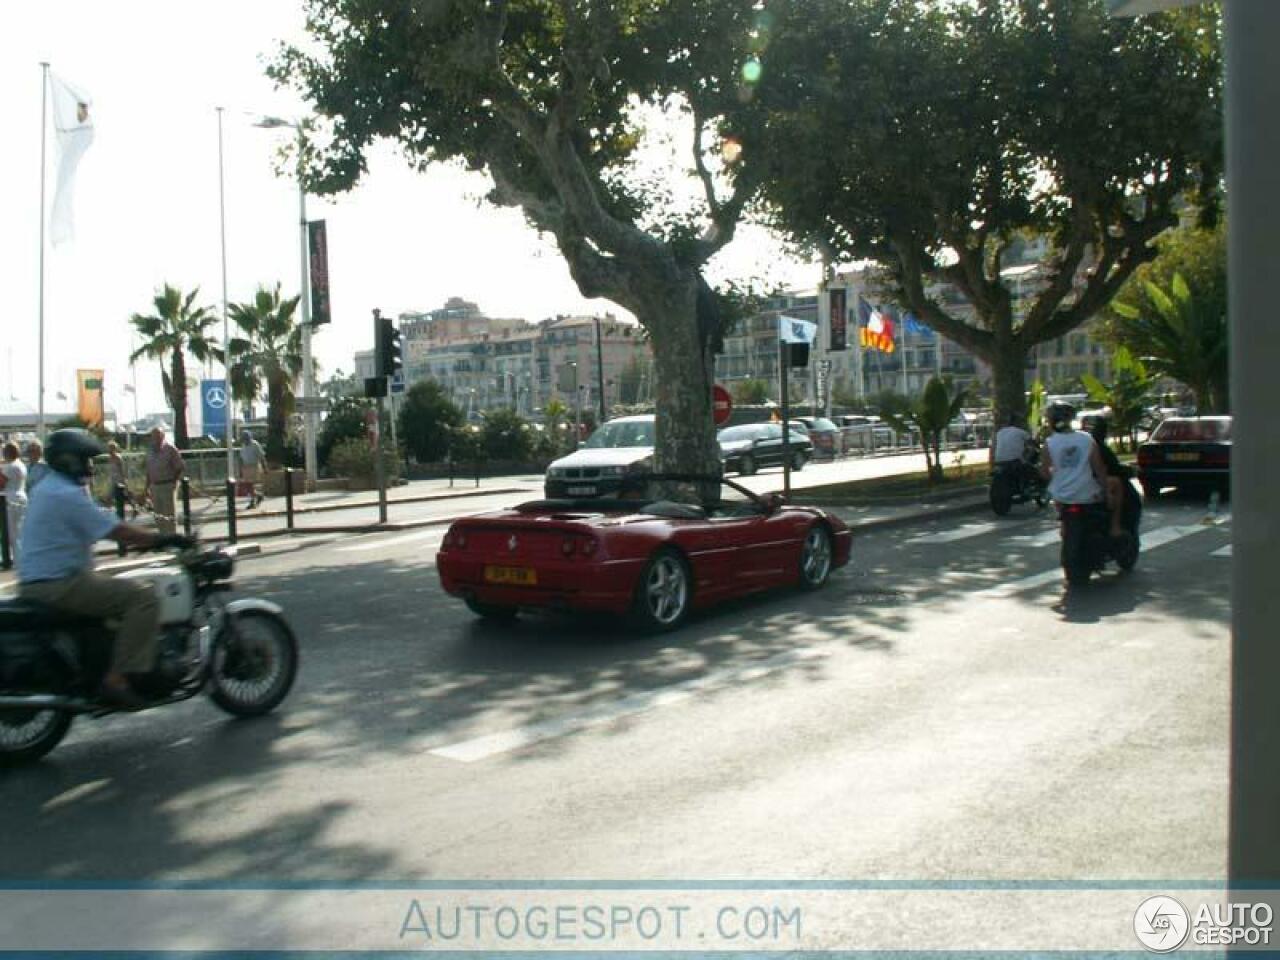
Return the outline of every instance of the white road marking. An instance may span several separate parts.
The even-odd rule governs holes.
[[[907,539],[904,543],[947,543],[978,536],[996,530],[1000,525],[994,522],[975,524],[965,524],[958,527],[934,533],[920,535]]]
[[[718,671],[665,687],[626,696],[603,707],[481,736],[429,750],[430,755],[465,763],[474,762],[588,728],[604,725],[620,718],[687,700],[700,693],[750,682],[794,664],[827,656],[825,651],[810,649],[779,654],[749,666]]]
[[[364,552],[409,543],[416,543],[422,541],[434,541],[434,544],[427,543],[423,546],[439,545],[443,539],[446,529],[440,528],[392,537],[381,537],[372,541],[346,547],[339,548],[334,552]]]
[[[1232,555],[1232,544],[1228,544],[1212,552],[1210,556],[1230,558]]]
[[[1006,598],[1051,583],[1061,581],[1063,574],[1059,567],[1050,570],[976,592],[970,595],[970,600]],[[1143,553],[1211,528],[1200,524],[1164,527],[1148,533],[1143,533],[1141,537],[1141,548]]]
[[[1058,543],[1060,539],[1060,530],[1056,526],[1038,534],[1032,535],[1018,535],[1007,538],[1011,542],[1024,546],[1035,547]]]

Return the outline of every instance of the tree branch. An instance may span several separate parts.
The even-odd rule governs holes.
[[[922,248],[913,242],[894,239],[892,243],[898,266],[897,277],[903,296],[912,312],[936,331],[956,343],[985,358],[990,356],[994,343],[993,333],[975,327],[947,313],[925,293],[923,280],[926,256]]]

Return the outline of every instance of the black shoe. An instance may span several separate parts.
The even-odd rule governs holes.
[[[147,701],[128,686],[114,686],[103,683],[98,689],[97,698],[103,705],[126,711],[134,711],[142,709],[147,705]]]

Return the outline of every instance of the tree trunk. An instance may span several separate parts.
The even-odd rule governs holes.
[[[713,362],[709,344],[699,330],[696,302],[697,277],[687,281],[671,284],[656,293],[638,314],[639,321],[651,332],[658,415],[656,431],[655,471],[678,470],[716,477],[722,472],[712,413]]]
[[[171,362],[171,400],[174,416],[173,434],[175,447],[186,450],[189,446],[186,411],[187,403],[185,365],[182,351],[178,349],[173,352]]]
[[[273,468],[278,468],[283,464],[285,457],[285,441],[286,427],[284,407],[284,386],[279,377],[273,376],[268,379],[268,430],[265,451],[268,463]]]
[[[990,357],[981,357],[991,365],[994,385],[994,424],[997,429],[1008,424],[1010,416],[1025,418],[1027,410],[1026,383],[1025,374],[1026,348],[1018,338],[997,338]]]

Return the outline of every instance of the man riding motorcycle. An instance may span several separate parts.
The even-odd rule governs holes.
[[[1009,417],[1008,423],[997,432],[993,440],[989,455],[989,462],[994,470],[1012,469],[1021,480],[1031,469],[1028,456],[1031,448],[1032,438],[1030,433],[1023,425],[1023,419],[1016,413]]]
[[[1090,434],[1074,430],[1075,410],[1070,404],[1056,403],[1050,406],[1046,416],[1053,431],[1045,442],[1041,474],[1048,481],[1051,498],[1059,504],[1085,504],[1102,503],[1107,479],[1106,465]]]
[[[187,541],[182,537],[154,534],[128,524],[95,505],[85,489],[93,472],[92,460],[105,450],[91,434],[81,429],[61,429],[51,433],[44,453],[50,472],[30,500],[24,527],[25,545],[18,564],[18,591],[21,596],[66,613],[118,621],[111,665],[102,682],[99,698],[116,706],[137,708],[145,702],[131,687],[127,675],[151,671],[156,655],[158,611],[156,598],[149,582],[105,577],[93,571],[92,544],[103,538],[129,546],[144,549]]]

